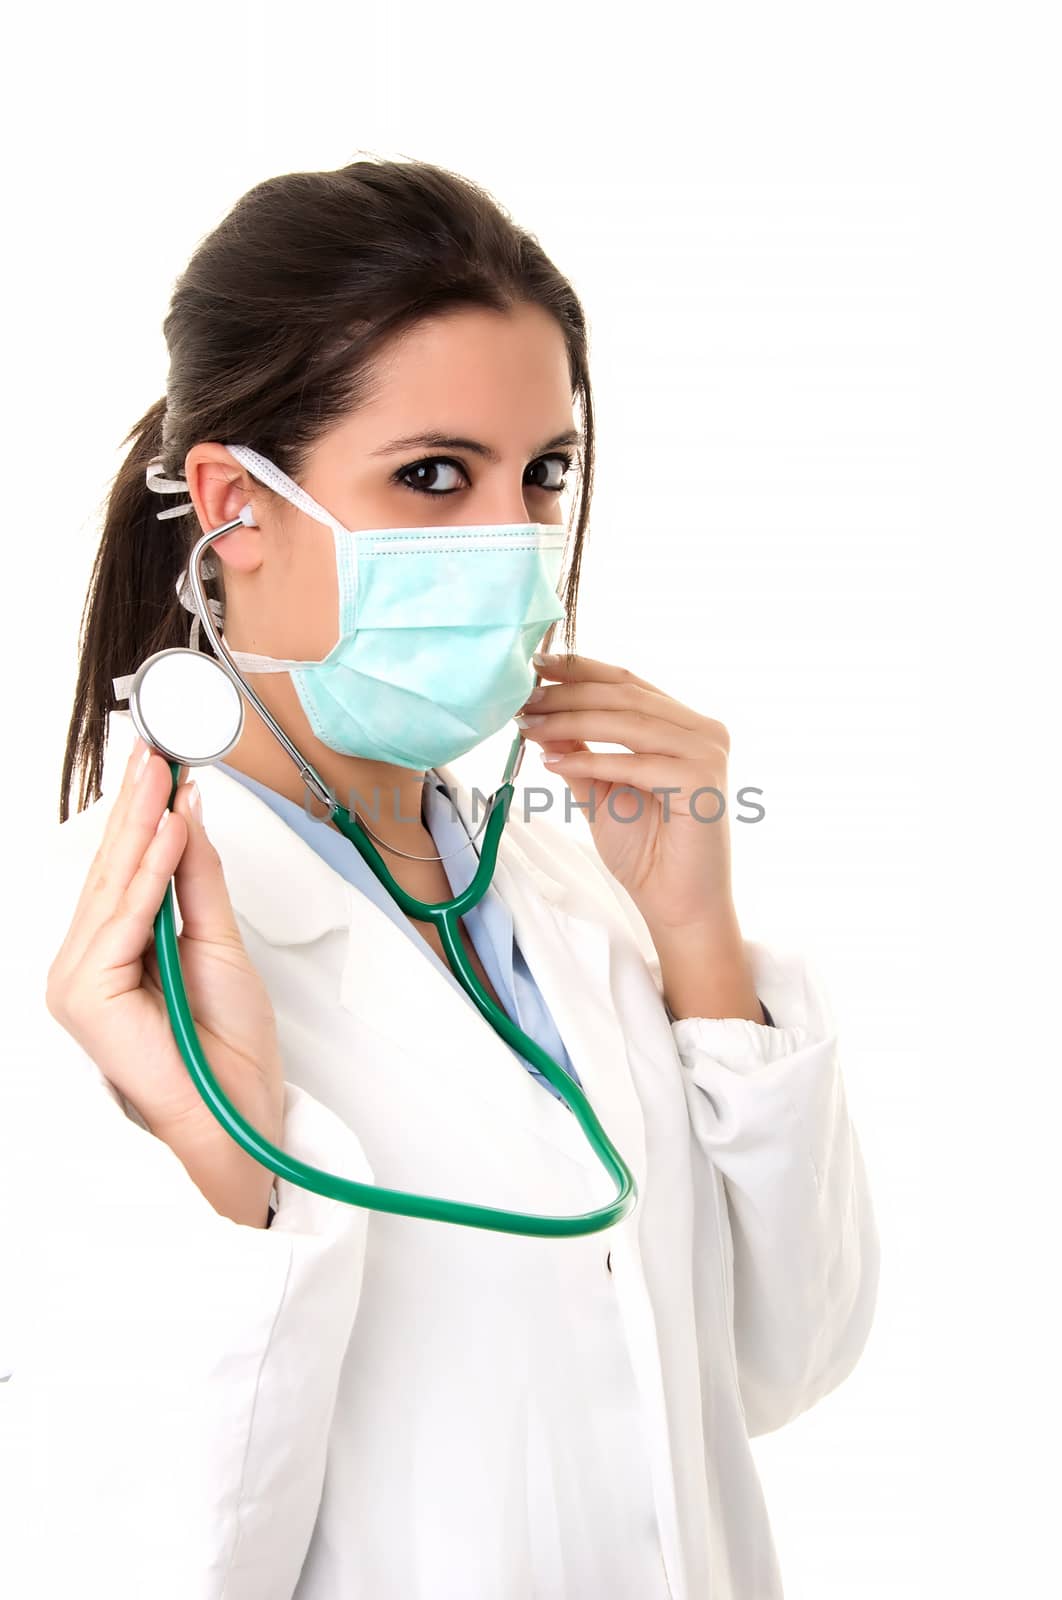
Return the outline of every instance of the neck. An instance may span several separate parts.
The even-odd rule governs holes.
[[[340,803],[352,815],[357,814],[379,839],[417,855],[429,855],[435,849],[431,835],[420,818],[426,772],[337,753],[313,736],[292,688],[290,699],[294,704],[273,704],[274,699],[286,701],[283,678],[274,684],[281,694],[262,694],[261,678],[254,687],[303,757],[312,765]],[[293,761],[253,708],[248,704],[240,740],[223,760],[230,766],[304,808],[312,816],[325,819],[327,809],[308,792]]]

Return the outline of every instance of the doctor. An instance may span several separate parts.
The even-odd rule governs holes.
[[[233,1144],[197,1096],[171,1036],[153,957],[152,920],[175,873],[183,967],[202,1045],[225,1090],[262,1133],[307,1162],[361,1181],[529,1211],[576,1212],[607,1202],[612,1188],[566,1104],[487,1024],[451,976],[434,930],[399,913],[254,714],[224,761],[185,775],[170,815],[168,763],[144,747],[110,687],[154,650],[189,642],[178,588],[193,539],[253,506],[254,518],[215,544],[214,611],[229,647],[250,656],[318,663],[336,646],[343,582],[330,529],[262,484],[219,440],[248,440],[350,530],[562,523],[560,494],[578,464],[584,487],[564,603],[571,618],[592,472],[593,429],[583,316],[571,289],[535,243],[464,179],[423,164],[359,163],[335,173],[293,174],[256,186],[201,246],[178,284],[168,316],[169,395],[142,418],[112,492],[88,606],[61,811],[79,769],[81,809],[58,829],[41,927],[41,991],[25,1002],[27,1143],[40,1139],[39,1181],[25,1201],[35,1272],[12,1384],[32,1421],[22,1514],[40,1589],[142,1600],[771,1600],[783,1592],[748,1437],[782,1426],[838,1385],[858,1361],[872,1320],[879,1267],[875,1223],[825,997],[801,957],[744,939],[731,895],[727,825],[697,819],[694,791],[728,788],[725,726],[613,662],[548,654],[519,724],[591,820],[588,830],[512,807],[491,891],[464,921],[465,946],[486,988],[578,1081],[637,1182],[637,1209],[606,1232],[560,1241],[502,1234],[349,1207],[278,1180]],[[285,670],[254,679],[273,715],[337,794],[378,801],[360,807],[400,884],[425,902],[449,898],[471,878],[482,805],[446,762],[415,767],[346,751]],[[161,519],[144,471],[157,458],[188,489]],[[666,529],[657,529],[646,562],[666,571]]]

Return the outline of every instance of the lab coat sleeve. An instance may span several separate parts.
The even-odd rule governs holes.
[[[822,986],[802,955],[744,940],[756,993],[769,1009],[775,1026],[739,1018],[668,1018],[681,1064],[696,1158],[710,1162],[722,1179],[730,1234],[723,1241],[738,1382],[749,1436],[768,1433],[799,1415],[840,1384],[853,1369],[867,1341],[876,1305],[880,1260],[879,1238],[860,1141],[849,1114],[835,1027]],[[627,891],[608,873],[589,838],[579,846],[607,878],[662,994],[661,968],[646,925]]]
[[[6,1252],[18,1286],[16,1314],[5,1332],[12,1375],[5,1388],[7,1448],[19,1451],[5,1560],[17,1564],[18,1582],[3,1591],[30,1600],[66,1593],[133,1600],[291,1600],[317,1515],[338,1380],[359,1302],[368,1214],[278,1181],[278,1210],[269,1230],[237,1224],[214,1211],[168,1146],[148,1132],[81,1049],[45,1010],[43,973],[20,1013],[18,1072],[5,1074],[3,1116],[19,1129],[17,1158],[4,1176],[4,1217],[17,1242]],[[286,1085],[283,1147],[316,1166],[373,1182],[360,1142],[342,1120],[305,1091]]]
[[[671,1024],[683,1071],[695,1150],[722,1175],[730,1227],[726,1264],[738,1381],[750,1437],[772,1431],[811,1407],[851,1373],[866,1343],[875,1310],[879,1271],[879,1241],[861,1146],[848,1110],[837,1040],[822,994],[805,958],[745,940],[755,986],[775,1017],[775,1028],[741,1018],[683,1018]]]

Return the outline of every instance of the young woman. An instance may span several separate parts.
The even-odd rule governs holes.
[[[358,655],[342,687],[275,664],[324,662],[342,635],[345,585],[335,531],[558,527],[569,474],[582,481],[561,601],[570,648],[595,437],[584,316],[574,291],[537,244],[472,183],[429,164],[365,162],[258,184],[200,246],[177,285],[164,326],[171,360],[167,393],[136,425],[111,495],[87,605],[48,903],[49,972],[31,1075],[48,1102],[46,1172],[62,1162],[61,1196],[43,1179],[32,1201],[39,1280],[13,1380],[33,1420],[27,1525],[61,1532],[40,1541],[38,1572],[76,1567],[79,1593],[156,1600],[768,1600],[782,1592],[749,1438],[791,1420],[844,1380],[864,1348],[877,1294],[878,1239],[826,1002],[802,959],[743,938],[731,895],[727,828],[702,793],[727,790],[727,729],[621,666],[568,652],[541,660],[539,693],[500,711],[472,658],[461,693],[422,642],[420,609],[392,607],[388,651]],[[518,1210],[568,1215],[607,1203],[615,1191],[562,1096],[491,1028],[452,976],[436,933],[399,912],[253,711],[224,760],[183,773],[171,815],[168,762],[142,744],[112,687],[155,651],[190,643],[185,572],[192,543],[247,508],[254,513],[213,545],[212,606],[226,643],[281,727],[340,799],[355,795],[398,883],[425,902],[449,899],[472,878],[482,806],[436,752],[468,750],[516,712],[590,826],[512,806],[489,895],[464,920],[464,945],[487,991],[578,1083],[637,1181],[638,1207],[608,1230],[571,1238],[528,1237],[348,1206],[272,1176],[225,1133],[200,1099],[173,1040],[159,985],[152,921],[175,873],[183,968],[201,1041],[222,1087],[268,1139],[321,1169],[369,1183]],[[401,746],[383,659],[424,709],[421,742]],[[519,640],[521,672],[548,629],[532,605]],[[483,585],[490,553],[470,551],[457,582]]]

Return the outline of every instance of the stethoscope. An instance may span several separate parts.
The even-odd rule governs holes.
[[[633,1176],[606,1134],[582,1090],[567,1073],[492,1000],[477,977],[458,933],[458,919],[482,899],[492,880],[524,748],[522,733],[513,741],[501,784],[489,801],[477,871],[465,890],[448,901],[426,904],[398,885],[358,817],[339,805],[321,777],[305,759],[240,672],[217,628],[205,590],[201,561],[211,543],[244,524],[243,514],[200,536],[188,559],[188,581],[197,614],[215,655],[188,648],[167,648],[145,659],[132,679],[128,700],[133,723],[146,743],[169,761],[172,781],[167,806],[173,808],[181,766],[209,765],[225,756],[239,740],[244,720],[244,700],[251,704],[298,768],[301,779],[407,916],[435,925],[454,976],[495,1031],[554,1086],[579,1123],[598,1159],[619,1187],[614,1201],[597,1209],[572,1216],[525,1213],[369,1185],[326,1172],[283,1151],[260,1134],[232,1103],[218,1082],[201,1047],[183,979],[176,928],[174,884],[171,879],[153,924],[160,979],[174,1036],[190,1076],[209,1110],[243,1150],[280,1178],[318,1194],[367,1209],[509,1233],[553,1237],[577,1236],[605,1230],[630,1214],[638,1199]]]

